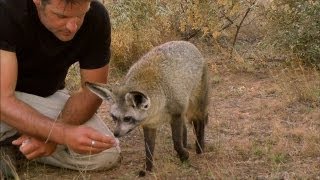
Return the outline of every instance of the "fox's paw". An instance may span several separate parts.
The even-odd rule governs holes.
[[[196,153],[198,154],[202,154],[204,151],[204,145],[200,146],[201,145],[196,144]]]
[[[140,172],[139,170],[139,177],[145,177],[146,173],[146,171],[145,170],[141,170]]]
[[[189,152],[187,151],[183,151],[183,153],[178,154],[181,161],[183,162],[188,160],[189,156]]]

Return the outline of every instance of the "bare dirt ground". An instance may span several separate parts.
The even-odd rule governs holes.
[[[320,110],[318,101],[310,103],[297,100],[287,88],[301,85],[300,81],[292,83],[290,78],[286,79],[281,74],[281,68],[262,72],[256,71],[252,73],[248,72],[238,72],[226,71],[219,65],[213,63],[211,67],[212,72],[212,89],[210,93],[209,122],[206,131],[206,146],[205,153],[201,155],[195,154],[194,141],[194,136],[189,126],[189,146],[190,158],[188,162],[181,163],[177,157],[172,144],[169,126],[165,125],[158,130],[155,152],[155,164],[154,171],[143,178],[138,178],[138,173],[142,168],[145,160],[144,151],[143,134],[141,129],[137,129],[128,136],[120,139],[122,151],[122,159],[120,164],[111,170],[94,172],[83,172],[66,170],[31,162],[26,163],[19,171],[20,179],[320,179]],[[320,82],[319,76],[304,73],[306,81],[312,84]],[[98,113],[104,118],[108,119],[107,105],[105,102]],[[112,130],[113,125],[110,120],[106,120]],[[214,69],[222,69],[217,71]]]

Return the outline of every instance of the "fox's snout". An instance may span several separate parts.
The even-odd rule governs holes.
[[[120,127],[116,127],[114,131],[114,136],[118,138],[126,135],[130,133],[134,128],[127,129],[126,127],[124,130],[122,126],[122,128]]]
[[[119,131],[115,130],[114,132],[114,136],[118,138],[122,136]]]

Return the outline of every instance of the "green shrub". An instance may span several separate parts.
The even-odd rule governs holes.
[[[248,9],[253,10],[258,7],[255,0],[242,1],[228,0],[187,0],[183,1],[168,1],[167,5],[172,12],[174,16],[172,18],[172,25],[176,32],[184,39],[189,39],[195,37],[199,39],[207,41],[218,40],[224,40],[223,44],[227,44],[231,45],[236,32],[237,26],[239,26],[242,19]],[[250,22],[246,22],[247,25]],[[251,17],[246,19],[251,19]]]
[[[273,2],[272,8],[270,10],[268,18],[269,22],[268,34],[269,38],[269,42],[276,47],[282,48],[290,51],[303,60],[304,63],[308,65],[316,65],[320,69],[320,20],[319,16],[320,8],[320,2],[317,0],[302,0],[298,1],[294,0],[278,0]]]
[[[151,48],[166,41],[182,39],[187,40],[194,38],[208,42],[215,42],[214,39],[223,39],[225,44],[231,44],[235,30],[247,8],[251,6],[254,1],[245,1],[223,0],[213,1],[215,0],[186,0],[182,1],[160,0],[155,1],[141,0],[121,0],[113,1],[109,0],[104,3],[109,10],[111,16],[112,30],[112,66],[121,71],[125,71],[133,63],[143,54]]]
[[[151,48],[165,41],[169,37],[173,35],[170,32],[168,13],[163,13],[163,11],[167,11],[161,2],[145,1],[132,0],[130,1],[121,0],[117,1],[111,1],[106,3],[106,4],[111,16],[112,30],[112,57],[111,64],[121,71],[124,71],[143,54]]]

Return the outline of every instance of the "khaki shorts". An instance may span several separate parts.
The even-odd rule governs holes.
[[[78,154],[69,149],[63,145],[58,145],[56,150],[51,156],[39,158],[34,161],[36,161],[55,166],[65,168],[76,170],[91,170],[108,169],[112,167],[118,163],[120,158],[120,148],[118,143],[118,147],[113,147],[102,152],[97,154],[88,155],[84,155]],[[50,96],[45,98],[37,96],[30,94],[20,92],[16,92],[16,97],[21,100],[28,104],[43,114],[53,119],[56,119],[60,113],[66,102],[70,96],[67,90],[59,90],[54,94]],[[105,123],[96,114],[89,120],[85,124],[109,136],[113,136],[113,133],[109,129]],[[0,122],[0,141],[2,141],[9,137],[11,137],[18,132],[13,128],[1,121]]]

